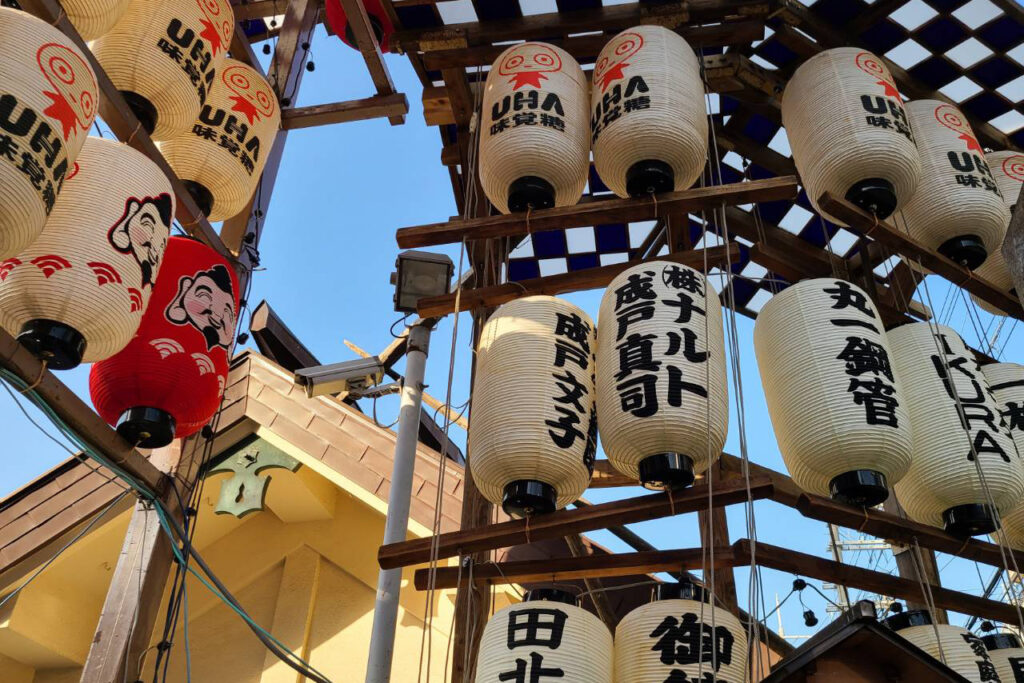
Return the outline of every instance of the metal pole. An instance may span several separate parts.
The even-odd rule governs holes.
[[[834,557],[837,562],[843,563],[842,547],[840,541],[838,529],[836,525],[830,523],[828,526],[830,538],[830,546]],[[839,601],[843,609],[849,610],[850,606],[850,601],[847,587],[841,583],[837,583],[836,585],[840,600]]]
[[[418,436],[424,374],[430,335],[430,325],[421,322],[411,327],[409,336],[405,377],[401,397],[399,420],[383,544],[390,544],[406,540]],[[366,678],[366,683],[388,683],[390,679],[396,629],[402,573],[401,568],[380,571],[379,575]]]

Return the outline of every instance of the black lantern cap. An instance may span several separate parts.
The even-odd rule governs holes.
[[[846,504],[862,507],[870,507],[880,504],[887,499],[889,492],[886,476],[880,472],[871,470],[853,470],[834,477],[829,484],[830,495],[833,499]]]
[[[694,482],[693,460],[688,456],[677,453],[661,453],[644,458],[638,465],[639,475],[642,485],[647,488],[656,490],[679,489],[690,486]]]
[[[982,504],[967,504],[949,508],[942,513],[945,531],[951,534],[962,538],[991,533],[999,528],[993,511],[990,506]]]
[[[205,216],[209,216],[213,206],[214,198],[210,190],[202,184],[192,180],[182,180],[183,183],[192,199],[197,205],[199,209]]]
[[[557,602],[571,605],[578,606],[578,598],[573,594],[564,590],[553,588],[539,588],[527,591],[524,597],[524,602],[544,601]]]
[[[513,212],[524,212],[531,208],[535,210],[552,208],[555,204],[555,189],[549,182],[542,178],[534,176],[524,176],[517,179],[510,184],[508,198],[508,209]]]
[[[932,625],[933,621],[931,614],[926,610],[908,610],[891,616],[885,619],[883,623],[893,630],[897,631],[914,626]]]
[[[553,512],[556,508],[557,494],[554,488],[546,483],[534,480],[517,480],[506,485],[504,489],[502,508],[508,514],[522,517],[540,513],[541,514]]]
[[[129,108],[138,120],[142,127],[149,135],[153,135],[158,118],[158,112],[154,105],[145,97],[134,92],[121,89],[120,93],[124,98]]]
[[[987,650],[1010,649],[1022,648],[1021,641],[1017,635],[1005,632],[1004,633],[988,634],[981,638]]]
[[[972,270],[983,264],[989,254],[983,242],[978,236],[971,234],[965,234],[949,239],[938,247],[937,251],[948,258]]]
[[[633,198],[672,191],[675,185],[673,168],[667,162],[651,159],[639,161],[630,166],[626,173],[626,185],[627,193]]]
[[[173,441],[176,427],[175,417],[164,411],[156,408],[139,406],[131,408],[124,412],[120,417],[116,426],[116,431],[127,442],[137,447],[148,448],[158,448],[168,445]]]
[[[686,578],[684,578],[675,583],[662,583],[657,585],[656,590],[656,600],[680,599],[691,600],[710,603],[710,595],[703,587]]]
[[[898,202],[893,184],[888,180],[881,178],[868,178],[860,181],[851,186],[846,193],[845,199],[862,209],[882,219],[888,218],[895,210]]]
[[[17,341],[27,348],[34,356],[46,362],[49,368],[59,370],[72,369],[80,364],[87,346],[85,337],[72,327],[62,322],[46,319],[34,319],[26,322],[17,336]]]

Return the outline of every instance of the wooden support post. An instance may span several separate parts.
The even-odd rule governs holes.
[[[928,548],[922,548],[914,542],[908,545],[900,545],[890,542],[894,559],[896,560],[898,572],[901,577],[938,586],[941,582],[934,551]],[[905,518],[905,513],[894,495],[891,491],[889,497],[883,504],[883,508],[886,512]],[[908,609],[928,609],[928,604],[923,600],[907,600]],[[933,618],[939,623],[948,624],[948,615],[945,610],[936,609]]]
[[[1015,290],[1019,294],[1024,294],[1024,185],[1012,210],[1011,221],[1002,248],[1002,254],[1010,272]]]

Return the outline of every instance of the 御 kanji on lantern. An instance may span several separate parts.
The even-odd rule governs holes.
[[[1003,632],[984,635],[981,639],[995,668],[999,680],[1005,683],[1014,683],[1024,679],[1024,647],[1016,634],[1009,632]],[[989,680],[997,680],[993,678]]]
[[[84,41],[91,41],[97,39],[114,26],[126,10],[130,0],[61,0],[60,5]]]
[[[824,51],[805,61],[788,81],[782,101],[782,117],[794,160],[810,201],[819,212],[817,201],[824,192],[846,199],[884,219],[911,199],[920,179],[922,168],[913,130],[898,90],[885,64],[875,54],[856,48],[844,47]]]
[[[188,132],[208,99],[227,52],[235,26],[233,11],[228,0],[132,0],[117,24],[92,45],[93,53],[143,126],[154,140],[165,140]]]
[[[1008,209],[1012,209],[1021,192],[1021,188],[1024,183],[1024,154],[1008,151],[988,152],[985,157],[993,178],[1002,195],[1003,200]],[[981,278],[987,280],[999,288],[1013,294],[1017,293],[1000,247],[990,251],[983,264],[973,271]],[[1003,316],[1007,314],[972,293],[971,298],[977,305],[991,314]]]
[[[981,638],[962,627],[948,624],[936,624],[928,610],[911,610],[896,614],[886,619],[884,623],[892,629],[900,636],[927,653],[973,683],[987,683],[1000,680],[996,668]]]
[[[497,309],[483,328],[477,351],[477,368],[473,391],[473,417],[470,430],[472,478],[483,495],[512,515],[551,511],[577,500],[591,481],[597,436],[594,406],[594,325],[586,313],[569,302],[551,296],[530,296],[507,303]]]
[[[20,10],[0,6],[0,260],[15,256],[28,247],[41,231],[74,164],[97,113],[98,93],[96,78],[82,53],[63,33],[44,22]]]
[[[169,235],[174,206],[172,187],[164,174],[148,157],[124,144],[91,136],[86,142],[41,235],[22,253],[0,262],[0,325],[52,368],[65,369],[110,357],[129,343],[138,328],[148,304]]]
[[[238,280],[229,263],[209,247],[190,238],[172,237],[168,243],[159,279],[136,336],[120,353],[93,366],[90,378],[90,393],[97,412],[129,442],[147,448],[155,448],[198,431],[216,412],[225,386],[228,370],[228,353],[233,341],[238,308],[239,290]]]
[[[391,19],[380,0],[361,0],[369,19],[371,28],[380,47],[383,52],[389,51],[389,40],[395,29]],[[354,48],[359,48],[348,17],[340,0],[326,0],[325,5],[327,23],[334,35],[338,36],[344,43]]]
[[[612,634],[597,616],[579,607],[573,594],[553,589],[538,589],[527,592],[524,602],[499,610],[488,621],[481,636],[475,678],[476,683],[507,681],[577,683],[612,683]]]
[[[249,66],[232,59],[226,59],[217,75],[206,104],[202,108],[190,131],[159,145],[161,152],[209,220],[218,221],[232,217],[242,211],[256,188],[280,123],[280,111],[275,94],[264,78]]]
[[[977,268],[1001,245],[1010,217],[1008,207],[994,178],[984,153],[964,115],[954,105],[936,100],[920,100],[907,103],[906,110],[916,138],[922,165],[921,179],[912,197],[901,210],[902,219],[897,224],[920,242],[968,268]]]
[[[903,325],[888,332],[893,368],[900,378],[914,437],[914,453],[909,471],[894,487],[899,501],[909,517],[918,522],[940,527],[955,535],[968,536],[993,532],[997,527],[997,516],[1010,512],[1024,493],[1024,467],[983,372],[957,332],[949,327],[922,322]]]
[[[596,375],[598,422],[602,445],[611,464],[619,471],[654,489],[687,486],[719,458],[728,432],[728,396],[721,305],[717,294],[700,271],[669,261],[651,261],[623,271],[608,286],[600,306]]]
[[[982,366],[981,371],[987,381],[1001,417],[1004,421],[1016,447],[1018,456],[1024,453],[1024,366],[1014,363],[994,363]],[[1005,533],[1005,542],[1015,549],[1024,551],[1024,501],[1020,501],[1001,516],[1002,530],[993,535],[993,543],[1003,543]]]
[[[698,58],[685,40],[675,32],[662,26],[648,25],[630,28],[614,37],[599,53],[594,71],[591,95],[591,134],[595,167],[602,181],[620,197],[639,196],[689,188],[702,172],[707,158],[708,125],[704,101],[704,88]]]
[[[746,629],[731,612],[713,605],[705,589],[688,581],[677,584],[660,584],[657,588],[657,599],[630,612],[619,622],[615,634],[615,683],[663,683],[667,681],[715,681],[719,683],[744,683],[747,679],[747,644]]]
[[[891,485],[899,481],[910,468],[913,449],[913,435],[901,381],[894,371],[883,321],[865,292],[847,281],[811,278],[791,286],[772,297],[759,313],[754,330],[754,345],[767,405],[781,454],[794,481],[806,491],[862,506],[873,506],[886,500]]]
[[[526,42],[509,48],[500,55],[489,71],[484,92],[480,136],[480,180],[487,198],[502,213],[572,205],[578,202],[586,185],[589,166],[590,136],[589,129],[587,83],[580,65],[564,50],[546,43]]]

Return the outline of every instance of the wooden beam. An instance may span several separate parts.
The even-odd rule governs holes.
[[[380,47],[371,25],[364,3],[360,0],[340,0],[343,9],[348,20],[348,24],[359,50],[363,57],[378,95],[384,96],[396,94],[395,87],[382,55]],[[393,125],[404,125],[405,119],[404,113],[388,116],[389,122]]]
[[[711,505],[698,509],[698,524],[702,548],[707,549],[715,548],[715,562],[713,575],[710,566],[704,571],[704,584],[713,590],[716,599],[731,611],[736,612],[739,608],[735,576],[730,565],[719,567],[717,555],[719,546],[727,546],[731,543],[729,528],[725,508]],[[723,481],[726,471],[720,457],[704,475],[705,482]],[[708,552],[709,561],[712,553]]]
[[[1022,185],[1021,191],[1012,210],[1012,216],[1002,248],[1002,253],[1015,288],[1018,294],[1024,294],[1024,185]]]
[[[292,108],[282,110],[282,127],[286,130],[291,130],[386,117],[404,117],[409,111],[408,99],[401,92],[388,95],[378,95],[367,98],[334,103]]]
[[[599,617],[606,626],[613,632],[617,623],[616,615],[610,604],[608,596],[603,590],[603,585],[599,577],[589,576],[581,577],[589,597]],[[573,558],[585,558],[592,557],[584,543],[580,534],[570,534],[565,536],[565,541]]]
[[[696,486],[670,494],[662,493],[595,505],[582,509],[566,510],[445,534],[432,538],[418,539],[380,547],[378,560],[381,567],[387,569],[407,566],[431,560],[431,544],[436,544],[436,558],[444,558],[527,543],[619,524],[625,524],[697,511],[707,504],[708,491],[706,486]],[[747,501],[746,482],[730,480],[716,483],[713,488],[713,498],[716,505],[728,505]],[[755,477],[750,483],[750,491],[754,500],[771,497],[775,490],[768,479]]]
[[[463,290],[458,296],[454,293],[439,296],[422,298],[417,303],[417,312],[422,317],[441,317],[455,312],[456,299],[458,299],[458,310],[463,311],[486,307],[494,307],[525,296],[542,295],[553,295],[604,287],[623,271],[645,262],[638,260],[587,269],[482,288]],[[706,257],[709,267],[722,267],[728,258],[734,261],[739,258],[739,245],[734,243],[727,246],[721,246],[675,253],[653,258],[648,260],[670,261],[697,268],[701,268]]]
[[[613,468],[608,460],[603,459],[594,461],[594,469],[588,488],[608,488],[630,486],[640,486],[639,482],[635,479],[619,472]]]
[[[797,195],[797,179],[791,175],[786,177],[698,188],[656,195],[656,199],[646,198],[614,199],[584,202],[571,206],[541,210],[531,213],[529,223],[523,213],[471,219],[457,219],[447,222],[404,228],[397,231],[397,241],[400,248],[413,248],[458,242],[464,239],[479,239],[520,235],[548,230],[588,226],[606,223],[652,220],[664,214],[697,211],[725,205],[792,199]]]
[[[319,365],[318,359],[296,336],[273,310],[266,301],[261,301],[251,315],[250,330],[260,352],[287,370],[293,371],[297,369]]]
[[[850,230],[862,236],[868,236],[907,257],[920,260],[922,266],[944,277],[952,283],[960,286],[1016,318],[1024,320],[1024,311],[1018,298],[1000,289],[990,282],[919,242],[914,238],[885,221],[877,220],[875,216],[842,199],[837,198],[825,193],[818,201],[819,206],[825,212],[848,225]]]

